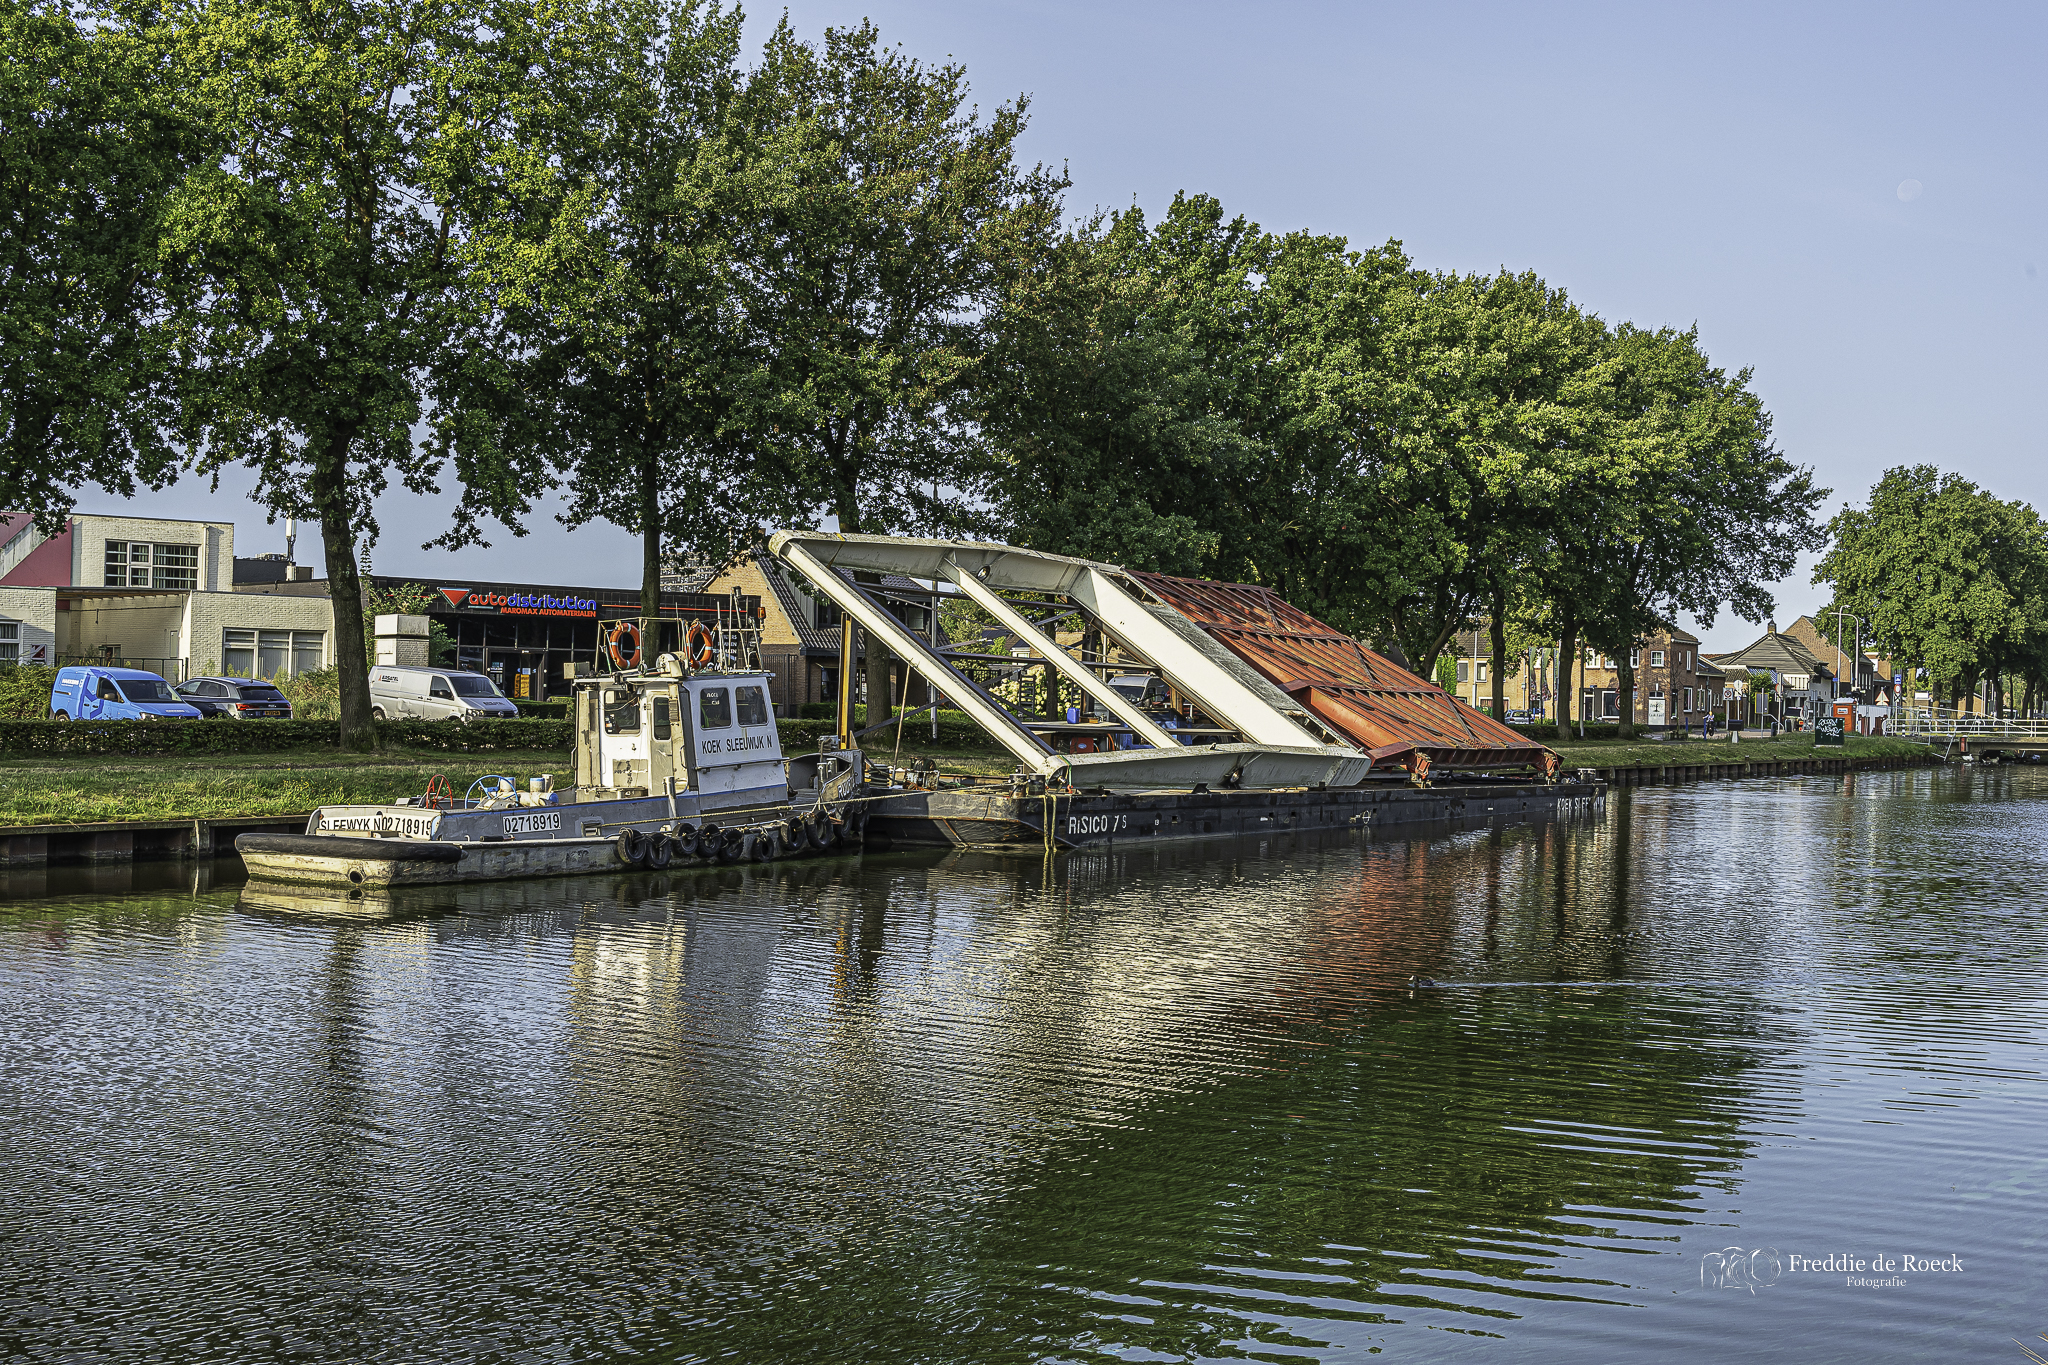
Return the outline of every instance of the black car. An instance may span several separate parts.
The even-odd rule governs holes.
[[[180,683],[173,689],[179,699],[199,709],[203,718],[292,718],[293,710],[289,701],[273,684],[259,680],[229,677],[198,677]]]

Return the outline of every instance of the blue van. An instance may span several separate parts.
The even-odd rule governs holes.
[[[58,720],[200,719],[201,711],[177,698],[163,677],[145,671],[114,667],[70,666],[58,670],[50,699],[49,717]]]

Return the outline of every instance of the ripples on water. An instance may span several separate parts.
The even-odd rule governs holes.
[[[2044,1215],[2041,872],[2045,774],[2008,770],[1722,784],[1616,793],[1603,816],[1393,841],[1338,834],[1040,861],[952,853],[431,892],[392,911],[281,903],[237,889],[52,894],[0,910],[0,1349],[35,1360],[577,1361],[614,1358],[880,1361],[1506,1359],[2011,1360],[2048,1322],[2035,1230]],[[1878,1289],[1802,1272],[1752,1291],[1701,1288],[1701,1257],[1728,1246],[1798,1255],[1960,1255],[1964,1269]]]

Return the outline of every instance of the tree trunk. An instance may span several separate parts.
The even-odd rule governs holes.
[[[1497,721],[1504,720],[1506,642],[1504,593],[1497,589],[1494,595],[1491,625],[1491,690],[1492,716]]]
[[[642,574],[640,614],[644,618],[659,617],[661,609],[662,544],[658,481],[658,461],[643,453],[639,471],[640,528],[642,543]],[[647,639],[645,649],[651,652],[660,643],[654,639]]]
[[[1560,741],[1565,737],[1577,704],[1577,696],[1573,681],[1579,648],[1576,624],[1568,618],[1564,621],[1559,643],[1559,656],[1553,672],[1555,700],[1552,710]]]
[[[1624,739],[1632,739],[1636,736],[1634,696],[1636,668],[1630,663],[1631,653],[1626,647],[1617,652],[1615,660],[1618,680],[1618,736]]]
[[[315,458],[308,489],[321,530],[335,627],[334,654],[337,674],[341,749],[366,752],[377,747],[368,686],[368,659],[363,617],[364,593],[358,565],[347,478],[347,461],[352,432],[328,439],[325,449]]]

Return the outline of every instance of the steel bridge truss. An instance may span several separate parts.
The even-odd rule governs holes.
[[[1031,773],[1085,787],[1148,788],[1211,786],[1293,787],[1354,785],[1370,771],[1374,761],[1125,572],[1114,566],[995,544],[781,530],[769,539],[770,552],[799,573],[881,643],[942,691]],[[1035,728],[958,667],[982,655],[957,656],[912,632],[885,607],[885,589],[850,580],[846,572],[890,574],[949,585],[990,615],[1036,658],[1003,660],[1028,666],[1049,665],[1145,746],[1106,753],[1058,753],[1044,736],[1063,728],[1052,722]],[[1191,744],[1107,684],[1094,665],[1076,659],[1012,600],[1019,594],[1051,600],[1023,605],[1077,610],[1130,660],[1129,670],[1156,673],[1217,726],[1237,736],[1232,742]]]

